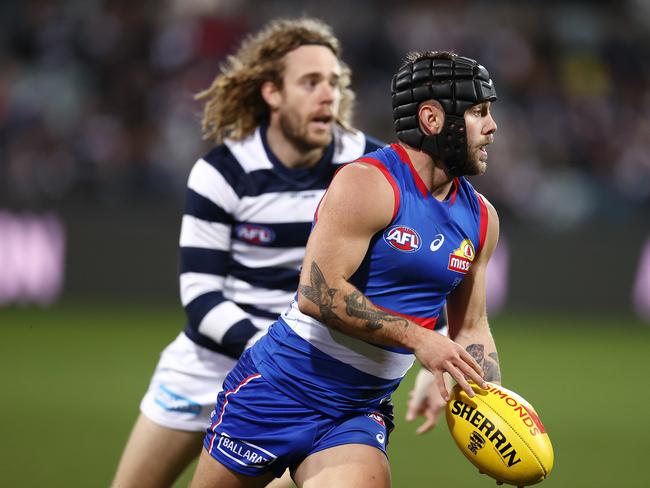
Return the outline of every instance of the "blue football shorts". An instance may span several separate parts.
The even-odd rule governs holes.
[[[279,478],[287,468],[295,469],[310,454],[335,446],[347,444],[363,444],[375,447],[385,454],[389,435],[393,428],[392,406],[389,401],[383,402],[379,408],[351,414],[343,414],[338,418],[326,415],[289,397],[266,381],[258,372],[246,351],[230,374],[226,378],[211,417],[211,424],[204,439],[204,446],[211,456],[230,469],[244,475],[257,476],[270,472]]]

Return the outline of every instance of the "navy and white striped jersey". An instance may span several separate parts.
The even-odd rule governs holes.
[[[290,169],[281,164],[269,149],[266,139],[266,128],[262,125],[251,136],[241,141],[227,140],[196,162],[189,176],[185,208],[180,235],[180,294],[188,319],[185,333],[194,342],[213,351],[237,358],[247,346],[263,335],[268,327],[288,306],[297,287],[300,269],[315,210],[338,167],[380,147],[380,143],[359,132],[352,133],[335,126],[333,140],[318,163],[310,168]]]

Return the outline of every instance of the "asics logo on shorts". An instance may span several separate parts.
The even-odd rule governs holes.
[[[384,444],[385,438],[384,434],[382,433],[378,433],[376,436],[377,441],[381,444]]]
[[[227,433],[220,433],[216,447],[219,451],[231,459],[244,466],[257,468],[261,468],[270,464],[275,460],[277,456],[270,452],[262,448],[251,443],[231,438]]]
[[[160,406],[166,410],[171,411],[189,413],[193,415],[199,415],[201,411],[201,405],[191,400],[168,389],[165,385],[161,384],[156,392],[154,400]]]

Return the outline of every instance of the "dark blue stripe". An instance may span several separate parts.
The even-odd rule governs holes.
[[[227,224],[232,224],[234,220],[230,214],[221,207],[207,198],[188,188],[186,194],[186,203],[185,214],[210,222],[217,222]]]
[[[194,342],[199,345],[214,352],[230,357],[234,359],[238,359],[240,354],[239,350],[235,351],[221,345],[207,337],[199,333],[197,329],[190,324],[187,324],[184,330],[185,335]]]
[[[268,267],[262,268],[250,268],[232,260],[229,272],[232,276],[246,282],[255,287],[270,289],[277,289],[287,291],[295,291],[298,285],[299,277],[299,271],[292,269]]]
[[[222,144],[214,148],[202,158],[209,164],[215,168],[224,178],[236,193],[240,197],[244,195],[250,194],[247,188],[247,176],[245,171],[226,145]]]
[[[276,169],[265,169],[252,172],[248,175],[250,185],[245,190],[245,196],[255,196],[266,193],[295,191],[318,190],[326,189],[328,186],[338,165],[332,165],[330,160],[327,165],[319,168],[307,177],[293,179],[288,176],[279,174]]]
[[[253,222],[237,223],[233,226],[232,233],[233,240],[237,240],[245,243],[274,248],[283,247],[304,247],[311,231],[312,221],[307,222],[289,223],[260,223],[260,224]],[[240,232],[241,226],[245,226],[249,228],[267,229],[271,231],[272,236],[272,240],[261,242],[253,235],[249,235]]]
[[[315,166],[308,168],[291,169],[284,167],[270,151],[265,144],[267,155],[275,168],[257,170],[247,173],[228,148],[223,144],[216,147],[202,158],[220,173],[239,197],[248,196],[255,196],[266,193],[276,192],[326,189],[339,165],[331,164],[334,148],[333,142],[326,150],[321,160]],[[386,146],[382,142],[366,135],[365,153]],[[265,135],[263,131],[262,136],[264,143]]]
[[[264,310],[252,305],[238,303],[237,305],[243,310],[247,313],[255,317],[270,319],[274,320],[278,318],[279,314],[275,312],[267,311],[269,310]]]
[[[190,325],[196,329],[197,329],[206,314],[216,306],[225,301],[225,300],[221,291],[213,291],[201,295],[197,297],[185,306],[186,313],[189,319]]]
[[[222,346],[238,356],[240,356],[251,337],[256,334],[259,330],[254,326],[250,320],[246,319],[238,322],[231,326],[224,336],[222,342]]]
[[[381,141],[370,136],[366,135],[366,142],[364,152],[364,154],[375,151],[376,150],[384,147],[388,144],[386,144]]]
[[[228,148],[224,144],[216,147],[206,155],[203,159],[220,173],[239,197],[250,196],[257,196],[264,193],[288,191],[298,191],[314,189],[323,189],[327,187],[336,168],[331,162],[333,150],[329,148],[324,157],[316,166],[309,168],[290,169],[283,166],[278,162],[274,168],[257,170],[247,173]],[[271,160],[275,159],[273,155],[266,152]]]
[[[202,273],[225,276],[228,270],[229,253],[225,251],[191,247],[181,247],[180,251],[181,257],[181,273],[191,272]]]

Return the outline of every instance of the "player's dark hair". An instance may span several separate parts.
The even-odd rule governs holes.
[[[316,19],[304,17],[296,19],[280,19],[272,21],[256,34],[252,34],[244,40],[236,53],[228,58],[209,88],[198,93],[194,98],[205,101],[202,123],[203,139],[211,139],[218,143],[222,142],[225,137],[240,140],[251,134],[257,126],[269,120],[270,110],[260,93],[261,85],[269,80],[281,88],[285,68],[282,58],[288,53],[303,45],[321,45],[330,49],[339,59],[342,70],[339,82],[341,98],[336,120],[343,127],[350,130],[354,95],[350,87],[350,69],[340,61],[341,48],[339,42],[328,25]]]

